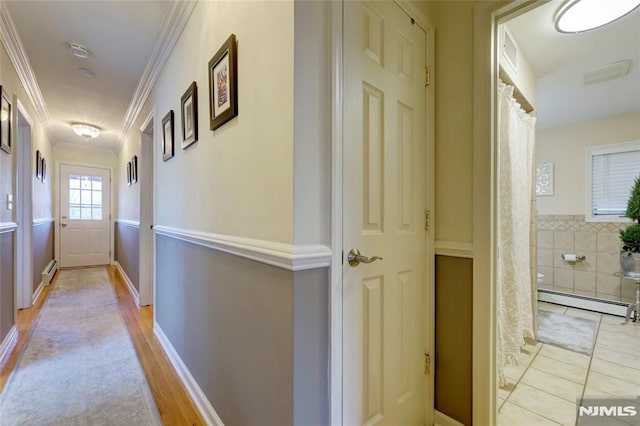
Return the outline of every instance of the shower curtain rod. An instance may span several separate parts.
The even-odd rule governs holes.
[[[523,109],[526,113],[531,114],[535,111],[532,105],[527,99],[522,92],[518,87],[508,75],[500,65],[499,76],[501,80],[505,83],[510,85],[514,87],[513,96]]]

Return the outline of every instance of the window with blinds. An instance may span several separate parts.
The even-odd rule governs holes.
[[[627,201],[635,179],[640,173],[640,141],[631,143],[620,144],[591,148],[588,157],[590,176],[590,218],[613,220],[623,218],[626,210]]]

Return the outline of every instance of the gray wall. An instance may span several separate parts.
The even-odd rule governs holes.
[[[47,222],[45,223],[33,225],[32,232],[33,265],[32,263],[33,280],[32,295],[40,284],[42,280],[41,275],[45,268],[54,257],[54,222]]]
[[[436,256],[435,323],[435,409],[466,425],[471,425],[472,407],[472,293],[473,259],[444,256]]]
[[[115,241],[114,260],[118,261],[137,291],[139,291],[139,228],[123,223],[115,222]]]
[[[265,425],[328,424],[328,269],[293,272],[164,236],[158,235],[156,239],[156,314],[158,323],[225,424],[261,424]]]
[[[14,324],[15,301],[14,292],[14,266],[15,262],[14,247],[14,238],[15,232],[7,232],[0,234],[0,343],[3,341]]]

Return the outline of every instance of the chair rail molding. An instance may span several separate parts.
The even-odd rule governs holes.
[[[55,222],[55,219],[53,218],[40,218],[36,219],[33,219],[32,224],[34,226],[49,224]]]
[[[436,240],[434,244],[435,248],[435,255],[449,256],[453,257],[470,258],[474,258],[474,247],[472,243],[454,241]]]
[[[0,222],[0,234],[15,231],[19,226],[19,224],[14,222]]]
[[[115,222],[118,222],[116,223],[140,229],[140,222],[126,219],[116,219]]]
[[[301,245],[295,246],[290,244],[233,236],[209,233],[166,226],[154,225],[153,229],[156,234],[173,238],[253,260],[292,271],[297,271],[329,267],[331,263],[332,251],[327,245]]]

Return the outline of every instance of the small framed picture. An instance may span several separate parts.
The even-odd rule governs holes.
[[[194,143],[198,141],[198,129],[197,94],[197,86],[196,82],[192,82],[192,83],[183,95],[181,99],[182,138],[182,149],[185,149]]]
[[[41,154],[39,150],[37,150],[36,153],[36,160],[35,169],[36,179],[41,180],[42,178],[42,158]]]
[[[0,86],[0,149],[10,154],[12,152],[11,141],[11,105],[8,98],[4,87]]]
[[[134,156],[131,161],[131,169],[132,177],[131,182],[133,183],[137,183],[138,181],[138,166],[137,155],[134,155]]]
[[[162,120],[162,127],[163,131],[162,135],[162,143],[163,161],[166,161],[174,156],[174,113],[171,109]]]
[[[234,117],[238,115],[237,90],[237,59],[236,38],[233,33],[225,42],[208,63],[209,81],[210,129],[214,130],[221,126]]]
[[[42,159],[41,172],[41,180],[44,184],[46,181],[46,161],[43,157]]]
[[[132,165],[130,160],[127,164],[127,185],[130,186],[132,185]]]

